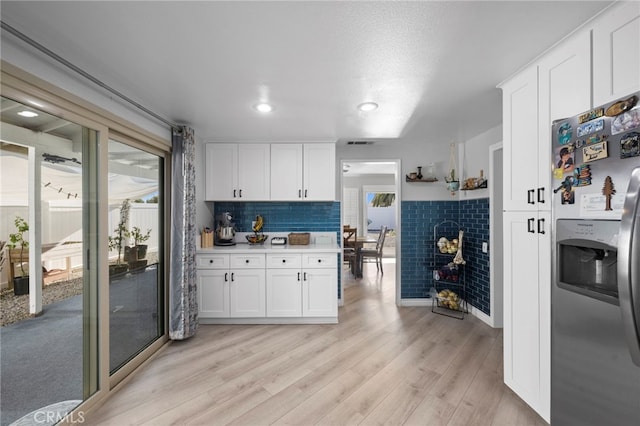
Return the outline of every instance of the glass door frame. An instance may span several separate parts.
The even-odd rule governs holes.
[[[168,341],[168,276],[170,228],[170,130],[167,130],[167,139],[163,140],[156,136],[123,119],[18,68],[1,60],[0,95],[4,96],[91,129],[97,131],[97,172],[95,176],[98,193],[97,204],[99,211],[96,225],[98,231],[96,257],[98,261],[98,282],[96,306],[98,311],[95,327],[98,335],[97,344],[89,348],[91,364],[85,369],[90,375],[91,385],[98,389],[80,404],[70,415],[72,419],[74,413],[86,413],[99,406],[103,400],[107,398],[117,384],[123,380],[134,370],[155,355]],[[163,208],[164,228],[163,254],[164,270],[164,334],[111,377],[109,370],[109,286],[108,263],[108,145],[110,136],[116,136],[118,140],[126,139],[134,145],[164,157],[164,180],[163,184],[165,197]]]

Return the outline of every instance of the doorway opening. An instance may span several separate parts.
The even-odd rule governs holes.
[[[367,241],[367,247],[362,248],[373,249],[382,229],[387,229],[382,247],[381,271],[373,258],[370,263],[362,262],[362,277],[355,277],[347,264],[343,265],[342,273],[341,302],[344,300],[344,286],[364,284],[369,282],[375,283],[379,290],[385,290],[390,293],[385,300],[394,300],[398,305],[400,298],[400,214],[400,160],[341,160],[342,177],[341,184],[342,196],[341,211],[342,227],[356,228],[358,240]]]

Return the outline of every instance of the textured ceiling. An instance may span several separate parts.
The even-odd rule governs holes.
[[[190,124],[203,141],[286,141],[402,139],[407,140],[464,141],[501,123],[501,94],[495,86],[609,4],[595,1],[437,2],[213,2],[209,1],[71,2],[2,2],[2,20],[119,91],[173,122]],[[251,107],[260,100],[272,102],[276,109],[270,114],[259,114]],[[355,107],[365,101],[375,101],[381,106],[375,112],[361,113]],[[13,36],[2,33],[3,43]]]

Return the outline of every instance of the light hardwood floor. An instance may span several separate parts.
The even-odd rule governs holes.
[[[366,264],[364,279],[345,282],[345,305],[339,310],[339,325],[224,326],[202,325],[194,338],[181,342],[174,342],[101,407],[86,417],[86,424],[111,425],[288,425],[367,425],[390,424],[421,425],[547,425],[540,417],[502,383],[502,333],[471,316],[459,320],[434,314],[426,307],[397,308],[394,302],[393,264],[385,264],[384,280],[376,272],[375,264]]]

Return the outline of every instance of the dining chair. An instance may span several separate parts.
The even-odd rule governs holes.
[[[357,228],[353,228],[346,224],[343,228],[343,248],[355,248],[356,246],[356,242]]]
[[[365,262],[369,259],[375,259],[377,269],[382,275],[384,274],[383,269],[382,262],[383,248],[386,236],[387,230],[387,226],[382,226],[377,240],[375,249],[364,249],[360,250],[360,258],[361,262]]]

